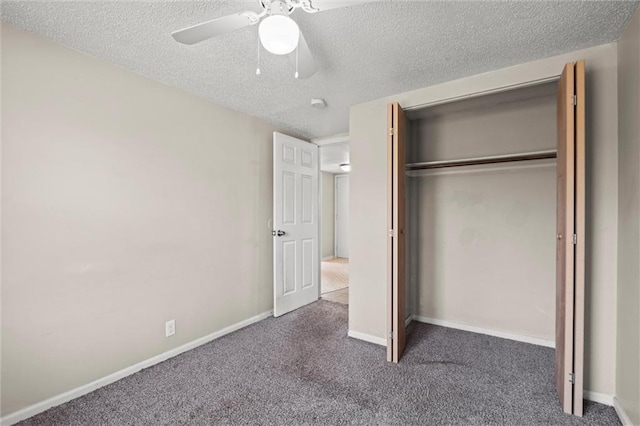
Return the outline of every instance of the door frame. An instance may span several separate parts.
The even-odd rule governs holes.
[[[336,144],[349,144],[349,133],[345,133],[325,138],[311,139],[309,142],[317,146],[319,155],[318,165],[319,183],[318,200],[319,230],[318,230],[320,237],[318,244],[318,260],[319,264],[318,273],[318,280],[319,284],[318,289],[318,299],[321,299],[322,295],[322,264],[323,260],[322,251],[322,233],[323,229],[322,212],[322,173],[320,157],[320,153],[323,147]],[[334,242],[333,253],[334,259],[336,254],[335,249],[335,180],[334,183]]]
[[[318,290],[317,289],[318,296],[316,301],[320,300],[322,295],[322,221],[322,179],[322,173],[320,163],[320,155],[321,145],[312,141],[307,141],[310,143],[317,146],[317,153],[318,157],[317,162],[318,186],[317,199],[317,212],[316,212],[318,219],[318,238],[316,250],[317,250],[317,257],[316,261],[318,262],[317,274]]]
[[[561,77],[561,72],[559,73],[555,73],[547,77],[529,80],[524,80],[518,83],[495,87],[490,89],[473,92],[469,92],[461,95],[449,97],[438,98],[428,102],[418,104],[414,104],[403,108],[404,112],[409,114],[414,111],[418,111],[426,108],[458,101],[470,99],[524,88],[540,85],[542,84],[558,82]]]
[[[334,258],[338,258],[338,227],[336,226],[338,221],[338,191],[337,193],[338,179],[350,178],[348,173],[343,173],[341,174],[335,174],[334,177]]]

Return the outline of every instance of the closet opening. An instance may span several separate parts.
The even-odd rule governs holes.
[[[556,132],[556,83],[548,83],[407,112],[406,171],[406,255],[407,310],[415,321],[466,324],[487,332],[506,333],[553,347],[555,338]]]
[[[416,346],[411,339],[433,340],[434,345],[448,345],[462,352],[479,349],[470,342],[467,348],[457,332],[451,333],[449,343],[444,332],[412,332],[411,322],[422,323],[524,342],[555,349],[555,387],[565,412],[582,415],[582,381],[584,266],[584,63],[568,64],[560,79],[429,106],[404,110],[397,104],[389,104],[389,199],[389,286],[388,361],[399,362],[406,344],[408,351]]]

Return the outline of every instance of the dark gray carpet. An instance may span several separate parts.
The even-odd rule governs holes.
[[[270,318],[150,368],[25,421],[21,425],[218,425],[340,424],[388,425],[620,425],[613,408],[588,402],[583,419],[562,414],[556,398],[553,383],[553,349],[456,330],[421,324],[412,324],[406,353],[400,365],[385,363],[385,348],[347,337],[347,307],[333,302],[320,301],[280,318]]]

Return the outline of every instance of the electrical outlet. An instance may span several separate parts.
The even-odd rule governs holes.
[[[174,319],[167,321],[165,324],[165,337],[168,337],[174,335],[176,331],[176,326],[175,319]]]

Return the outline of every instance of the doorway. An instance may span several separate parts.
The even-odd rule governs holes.
[[[333,302],[348,305],[349,267],[349,175],[350,168],[349,159],[349,145],[347,141],[320,146],[321,192],[321,225],[322,231],[321,239],[322,253],[320,290],[322,299]]]

